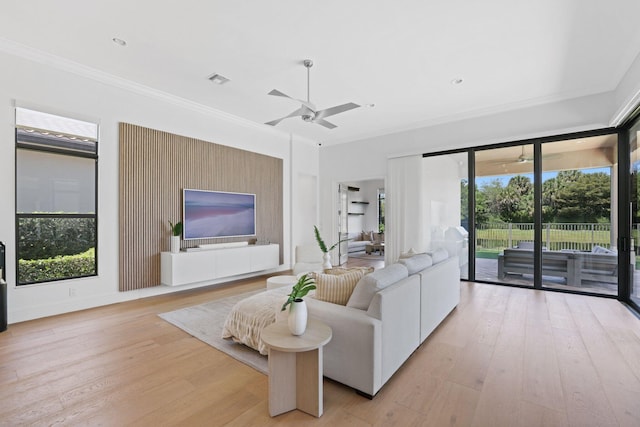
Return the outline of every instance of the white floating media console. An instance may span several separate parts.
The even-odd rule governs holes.
[[[235,242],[212,245],[206,245],[183,252],[176,253],[166,252],[161,252],[161,283],[165,285],[176,286],[207,281],[277,268],[279,264],[279,244],[257,245],[249,245],[245,242]]]

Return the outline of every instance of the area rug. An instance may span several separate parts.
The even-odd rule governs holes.
[[[222,330],[226,317],[236,303],[241,300],[264,290],[258,290],[229,297],[165,313],[158,314],[163,319],[213,347],[266,375],[268,371],[267,357],[252,349],[242,344],[221,338]]]

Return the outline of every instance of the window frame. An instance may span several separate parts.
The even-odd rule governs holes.
[[[386,205],[386,194],[384,189],[377,189],[377,203],[378,225],[378,232],[380,232],[380,226],[385,227],[386,213],[384,212]],[[383,207],[383,202],[385,203]],[[386,232],[386,227],[385,230]]]
[[[68,280],[98,276],[99,271],[98,252],[99,241],[98,228],[98,167],[99,127],[96,122],[96,139],[92,141],[95,145],[95,150],[91,151],[46,144],[48,138],[44,136],[39,136],[34,139],[40,139],[42,143],[28,143],[34,141],[19,141],[21,130],[25,128],[16,122],[14,132],[15,150],[14,154],[15,176],[15,255],[16,287],[45,284]],[[82,158],[94,160],[94,206],[93,213],[18,213],[18,177],[19,173],[18,160],[18,150],[29,150],[65,156]],[[93,219],[94,245],[94,272],[91,274],[28,282],[19,283],[20,239],[20,220],[29,218],[48,218],[71,219]],[[62,118],[72,118],[67,116],[57,115]],[[55,129],[48,129],[53,133],[57,133]]]

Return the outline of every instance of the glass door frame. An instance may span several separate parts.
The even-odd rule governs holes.
[[[631,183],[633,176],[631,172],[632,161],[631,152],[632,147],[631,144],[632,139],[631,134],[635,127],[640,126],[640,106],[622,126],[624,131],[623,134],[626,159],[625,178],[626,189],[624,194],[627,196],[626,205],[629,209],[625,209],[627,216],[625,224],[629,230],[628,238],[629,256],[627,267],[625,271],[627,275],[627,281],[624,287],[619,290],[622,296],[621,300],[628,305],[640,315],[640,304],[631,297],[635,287],[631,280],[635,280],[634,276],[635,266],[635,259],[631,260],[631,255],[635,249],[632,238],[633,234],[632,198],[631,193],[635,188]],[[640,149],[640,144],[636,136],[636,149]],[[640,200],[636,200],[637,207],[640,206]],[[636,241],[634,245],[640,245]]]
[[[468,199],[469,235],[469,248],[468,281],[531,288],[527,286],[476,279],[476,235],[475,188],[476,186],[475,153],[481,150],[526,145],[533,145],[534,163],[534,257],[533,261],[534,275],[533,289],[537,289],[613,298],[626,301],[630,300],[630,244],[631,230],[629,209],[621,208],[629,205],[629,186],[630,179],[629,166],[628,133],[626,128],[604,128],[594,130],[495,144],[458,150],[450,150],[434,153],[424,154],[425,157],[463,152],[467,151],[468,159],[468,170],[469,190]],[[617,215],[618,225],[618,238],[616,244],[618,251],[618,283],[616,295],[610,295],[578,290],[562,289],[556,289],[542,286],[542,249],[543,244],[542,191],[543,164],[540,160],[542,156],[542,148],[545,143],[597,136],[616,134],[618,139],[618,151],[617,155],[618,169],[618,178],[617,183],[618,197],[617,212],[612,214]]]

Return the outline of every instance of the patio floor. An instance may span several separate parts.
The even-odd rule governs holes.
[[[496,259],[476,258],[476,280],[523,285],[533,287],[533,275],[525,274],[507,274],[504,279],[498,279],[497,273],[498,269],[498,263]],[[565,279],[561,277],[543,276],[543,287],[571,290],[611,295],[617,295],[617,285],[608,283],[586,281],[580,286],[568,286]],[[639,277],[636,273],[635,278]],[[638,289],[638,283],[635,288]]]

